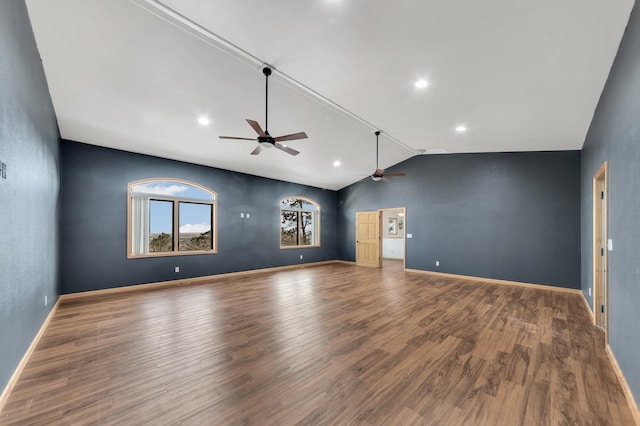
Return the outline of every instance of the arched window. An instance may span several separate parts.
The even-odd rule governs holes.
[[[313,247],[320,246],[320,205],[314,201],[303,197],[290,197],[281,200],[280,205],[281,214],[280,239],[280,248]]]
[[[131,182],[128,186],[128,257],[136,257],[216,253],[217,248],[216,205],[217,193],[203,186],[183,180],[167,178],[156,178]]]

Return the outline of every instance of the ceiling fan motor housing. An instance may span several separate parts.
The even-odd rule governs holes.
[[[260,145],[264,147],[269,148],[275,145],[275,141],[273,137],[272,137],[266,132],[265,131],[266,136],[258,136],[257,140]]]

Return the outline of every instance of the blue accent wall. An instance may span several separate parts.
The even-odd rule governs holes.
[[[54,110],[24,1],[0,1],[0,161],[7,164],[6,179],[0,178],[0,391],[4,389],[56,300],[58,276],[59,136]],[[47,295],[48,305],[43,302]]]
[[[61,249],[62,293],[70,293],[265,268],[331,260],[337,258],[336,233],[337,192],[202,166],[68,141],[62,143],[62,192]],[[218,193],[218,254],[169,256],[127,259],[127,190],[129,182],[156,177],[183,179],[206,186]],[[279,249],[280,200],[289,196],[303,196],[318,202],[321,207],[321,248]],[[241,213],[250,213],[250,218],[241,218]],[[174,272],[176,265],[181,269],[179,273]]]
[[[592,300],[588,293],[593,284],[593,228],[592,178],[604,161],[608,162],[609,178],[608,182],[609,236],[613,241],[613,251],[609,252],[609,343],[635,397],[636,402],[640,401],[640,313],[638,307],[640,300],[640,48],[640,11],[636,2],[618,52],[592,121],[583,149],[582,168],[582,290],[591,305]]]
[[[406,268],[574,288],[580,288],[580,151],[537,152],[439,155],[417,156],[391,168],[387,172],[404,171],[408,175],[385,182],[362,181],[339,191],[339,258],[351,261],[355,259],[355,212],[383,208],[406,207],[406,232],[414,237],[406,240]]]

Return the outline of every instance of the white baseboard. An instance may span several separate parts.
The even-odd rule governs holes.
[[[10,394],[34,351],[58,308],[60,301],[60,297],[58,299],[47,316],[21,360],[8,382],[0,396],[0,413],[1,413]]]
[[[640,426],[640,412],[636,403],[635,399],[613,352],[609,344],[607,342],[606,347],[606,351],[612,366],[621,385],[626,399],[629,407],[634,417],[635,422],[637,426]]]
[[[495,284],[515,286],[562,292],[576,294],[582,294],[581,290],[577,289],[572,289],[547,285],[520,282],[514,281],[495,279],[471,276],[446,273],[413,269],[405,269],[406,272],[417,273],[428,275],[476,281],[480,281]]]

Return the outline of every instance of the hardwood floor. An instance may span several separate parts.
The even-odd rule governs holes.
[[[594,327],[578,294],[453,279],[405,272],[399,268],[372,269],[338,264],[218,280],[205,284],[63,301],[0,414],[0,425],[111,424],[272,424],[525,425],[590,424],[631,425],[634,421],[605,351],[602,332]]]
[[[382,262],[382,268],[389,270],[389,269],[402,270],[404,269],[404,259],[383,259]]]

